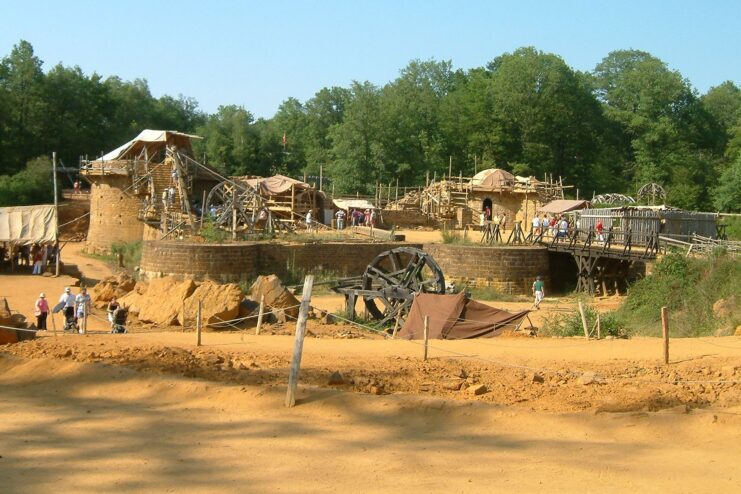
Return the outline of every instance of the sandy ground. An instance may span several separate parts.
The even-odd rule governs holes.
[[[629,492],[735,492],[741,490],[741,337],[671,340],[671,365],[661,365],[661,341],[649,338],[594,341],[516,337],[466,341],[433,341],[427,363],[418,342],[330,337],[334,326],[311,322],[304,349],[297,407],[282,407],[293,339],[290,335],[254,335],[253,331],[203,334],[203,346],[196,348],[193,332],[151,330],[123,335],[104,334],[105,324],[87,336],[54,334],[0,349],[0,475],[1,492],[441,492]],[[12,306],[28,314],[40,289],[57,294],[71,280],[17,275],[0,277],[0,296],[7,296]],[[89,279],[105,277],[106,266],[78,254],[79,246],[66,251],[67,261],[77,263]],[[313,302],[329,309],[342,304],[339,297],[322,295]],[[343,376],[341,385],[329,385],[329,375],[338,370]],[[483,395],[471,392],[484,385]]]

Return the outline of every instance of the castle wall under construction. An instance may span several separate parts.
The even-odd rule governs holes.
[[[140,199],[132,193],[123,191],[132,184],[130,178],[126,176],[116,175],[106,175],[95,178],[90,190],[90,220],[87,238],[86,251],[93,253],[110,253],[113,243],[141,241],[144,225],[138,218]]]

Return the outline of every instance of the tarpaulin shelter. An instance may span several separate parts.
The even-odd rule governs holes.
[[[369,209],[375,209],[375,206],[370,202],[364,199],[333,199],[333,204],[339,209],[347,210],[354,209],[362,210]]]
[[[96,162],[100,162],[129,159],[135,159],[146,147],[151,153],[154,149],[158,149],[168,145],[174,145],[182,149],[191,150],[191,139],[203,139],[199,136],[174,131],[145,129],[133,139],[95,160]],[[157,145],[149,148],[153,144]]]
[[[38,205],[36,206],[28,206],[6,207],[0,208],[0,243],[8,243],[14,246],[20,246],[34,244],[52,244],[56,242],[57,222],[54,205]]]
[[[307,183],[281,175],[277,175],[270,177],[260,177],[243,179],[244,182],[253,187],[259,188],[259,192],[264,196],[275,196],[290,190],[293,187],[297,190],[311,189],[312,187]]]
[[[513,188],[516,180],[514,175],[506,171],[499,169],[486,169],[479,172],[471,178],[471,186],[478,188],[496,189],[509,188]]]
[[[403,339],[423,339],[424,325],[424,317],[429,315],[428,338],[433,339],[466,339],[484,337],[494,337],[499,335],[507,328],[514,329],[528,314],[529,310],[513,313],[492,307],[471,299],[467,299],[464,293],[452,295],[445,295],[421,293],[416,295],[407,318],[397,337]]]
[[[589,206],[589,202],[585,200],[565,200],[561,199],[559,200],[555,200],[548,203],[539,208],[539,212],[545,213],[556,214],[556,215],[572,211],[585,209]]]

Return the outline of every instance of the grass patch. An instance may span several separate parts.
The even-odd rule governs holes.
[[[203,222],[200,234],[207,243],[223,243],[230,239],[231,235],[230,233],[218,227],[213,219],[206,217]]]
[[[553,313],[544,317],[542,328],[540,328],[539,333],[545,336],[555,337],[583,337],[584,333],[583,326],[580,313],[576,309],[574,312],[560,313]],[[624,324],[614,311],[600,314],[600,331],[602,337],[611,336],[618,338],[625,338],[629,336],[629,332]],[[585,316],[587,320],[587,325],[590,333],[595,326],[598,314],[597,310],[588,304],[584,304]]]
[[[469,240],[468,235],[468,231],[464,230],[462,232],[444,227],[440,232],[442,243],[446,244],[465,245],[471,245],[474,243]]]
[[[637,335],[661,336],[660,307],[665,306],[669,307],[671,337],[704,336],[718,334],[732,334],[733,329],[741,322],[741,313],[738,309],[737,303],[741,289],[741,261],[734,259],[720,249],[705,259],[686,258],[681,253],[670,253],[658,262],[652,275],[638,281],[629,288],[627,299],[617,312],[617,318]],[[717,301],[726,308],[714,314],[713,306]]]
[[[131,267],[139,265],[142,253],[142,241],[136,241],[134,242],[121,242],[113,243],[111,247],[112,255],[116,260],[118,255],[123,255],[124,266]]]
[[[728,240],[737,241],[741,241],[741,217],[735,216],[726,216],[719,220],[719,224],[726,225],[725,232]]]
[[[86,257],[108,263],[114,263],[117,259],[116,255],[112,254],[104,254],[85,252],[81,253]]]
[[[518,295],[504,293],[493,287],[465,287],[460,291],[464,291],[470,293],[472,298],[477,300],[492,301],[503,301],[510,302],[523,300],[525,297]]]

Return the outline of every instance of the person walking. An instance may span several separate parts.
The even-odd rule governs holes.
[[[596,229],[597,234],[597,238],[600,243],[604,243],[603,229],[603,225],[602,220],[598,218],[595,229]]]
[[[77,195],[81,193],[79,180],[75,180],[73,184],[73,194]]]
[[[117,297],[113,296],[110,301],[107,307],[107,318],[111,325],[112,330],[114,326],[114,314],[116,310],[121,306],[117,301]]]
[[[307,230],[312,231],[313,229],[313,217],[312,212],[310,209],[305,216],[305,221]]]
[[[540,219],[536,214],[533,218],[532,223],[532,233],[533,237],[537,236],[540,232]]]
[[[42,292],[39,296],[35,303],[34,310],[34,314],[36,317],[37,322],[36,326],[38,330],[45,331],[47,330],[46,322],[49,311],[49,306],[44,293]]]
[[[64,304],[62,310],[65,318],[65,322],[70,320],[74,317],[75,297],[71,292],[71,288],[66,286],[64,293],[60,296],[59,303]]]
[[[90,311],[91,299],[90,295],[87,293],[87,289],[83,287],[80,292],[75,298],[75,314],[79,329],[79,334],[85,334],[87,329],[87,317]]]
[[[536,310],[539,310],[539,306],[542,301],[544,297],[544,284],[540,276],[537,276],[532,286],[532,292],[534,296],[534,306]]]
[[[484,232],[486,224],[486,214],[483,210],[480,214],[479,218],[479,222],[480,232]]]
[[[335,213],[336,219],[337,230],[343,230],[344,228],[345,218],[346,214],[344,210],[340,209]]]

